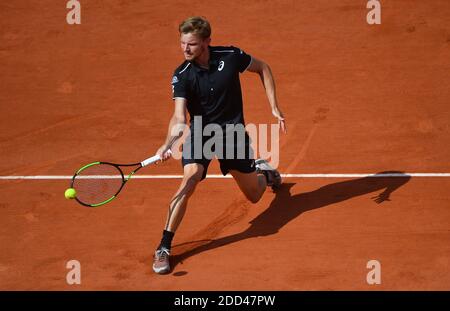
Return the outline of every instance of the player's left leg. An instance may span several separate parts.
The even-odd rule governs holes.
[[[267,185],[265,176],[261,173],[257,174],[255,171],[248,173],[244,173],[233,169],[228,170],[235,180],[241,190],[249,201],[255,203],[259,201],[266,189]]]
[[[231,151],[232,157],[223,159],[219,158],[220,166],[223,175],[230,173],[237,183],[240,189],[249,201],[255,203],[259,201],[268,185],[275,190],[281,185],[281,176],[278,171],[270,166],[267,161],[260,159],[255,161],[253,157],[253,151],[250,142],[250,138],[246,132],[243,139],[239,138],[243,136],[238,136],[235,144],[227,144],[227,141],[224,141],[225,151],[229,151]],[[223,153],[228,155],[228,152]]]

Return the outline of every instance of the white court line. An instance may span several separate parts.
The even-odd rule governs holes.
[[[450,173],[385,173],[383,174],[280,174],[284,178],[356,178],[373,177],[375,178],[392,177],[450,177]],[[72,176],[66,175],[47,175],[25,176],[0,176],[0,180],[68,180],[72,179]],[[130,179],[179,179],[183,178],[183,175],[135,175]],[[206,178],[216,179],[233,178],[230,175],[224,176],[220,174],[208,174]],[[107,177],[100,175],[96,175],[94,176],[86,176],[83,178],[90,178],[94,179]],[[118,175],[111,175],[110,178],[122,178]]]

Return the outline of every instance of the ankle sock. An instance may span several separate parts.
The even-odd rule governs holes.
[[[162,238],[159,246],[158,249],[165,248],[169,250],[171,249],[171,246],[172,240],[174,236],[174,232],[166,231],[168,230],[163,230]]]

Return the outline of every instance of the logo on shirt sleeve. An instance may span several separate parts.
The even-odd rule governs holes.
[[[172,82],[172,86],[173,85],[179,82],[178,78],[176,77],[178,76],[173,76]]]

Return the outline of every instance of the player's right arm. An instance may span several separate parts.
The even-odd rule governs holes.
[[[167,160],[172,155],[168,152],[176,141],[181,137],[186,126],[186,98],[176,97],[174,99],[174,112],[170,120],[168,129],[168,133],[165,141],[163,145],[158,149],[157,154],[161,157],[162,161]]]

